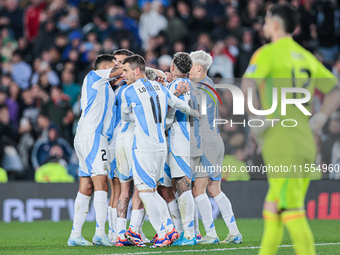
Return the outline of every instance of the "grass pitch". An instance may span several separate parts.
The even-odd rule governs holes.
[[[30,223],[18,223],[20,222],[6,223],[0,222],[0,254],[104,254],[175,254],[228,254],[232,255],[241,254],[257,254],[261,242],[263,227],[263,221],[259,219],[237,219],[238,226],[243,236],[243,244],[227,244],[205,245],[189,246],[179,247],[177,246],[157,249],[130,247],[105,247],[101,246],[89,247],[68,247],[67,242],[72,226],[72,221],[62,221],[57,223],[48,221],[41,221]],[[326,255],[340,254],[340,221],[330,220],[312,220],[310,223],[315,239],[317,254],[328,254]],[[83,228],[83,236],[91,242],[95,229],[95,222],[86,222]],[[278,254],[294,254],[287,232],[285,234],[283,242]],[[222,219],[215,220],[217,232],[221,240],[226,237],[228,231]],[[143,228],[144,233],[151,239],[154,234],[154,230],[149,222],[145,222]],[[203,225],[200,224],[202,236],[204,234]]]

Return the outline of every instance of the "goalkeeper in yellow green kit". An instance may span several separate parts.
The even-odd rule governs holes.
[[[303,48],[292,39],[291,35],[298,23],[299,19],[297,10],[291,4],[276,4],[267,13],[264,28],[265,36],[272,41],[255,52],[246,71],[242,84],[242,88],[247,98],[248,89],[256,86],[259,96],[252,92],[253,105],[255,109],[270,109],[273,103],[273,88],[277,88],[278,96],[278,106],[273,113],[264,117],[268,119],[277,119],[273,128],[270,122],[264,120],[265,125],[261,128],[252,128],[253,132],[264,140],[262,153],[266,166],[277,166],[296,166],[296,171],[277,173],[267,173],[269,188],[265,201],[263,210],[264,224],[264,232],[261,247],[259,254],[275,254],[282,240],[285,226],[293,243],[296,254],[315,255],[314,239],[305,214],[304,205],[305,196],[308,188],[310,177],[308,170],[304,168],[305,164],[309,165],[315,163],[316,149],[313,134],[319,131],[325,123],[332,112],[339,107],[340,91],[337,87],[337,79],[309,52]],[[327,95],[319,112],[311,117],[294,104],[287,104],[285,116],[281,111],[281,88],[304,88],[309,91],[313,98],[315,88]],[[298,124],[294,127],[284,127],[280,122],[285,119],[293,119]],[[302,93],[287,93],[287,99],[303,99],[306,95]],[[307,112],[311,112],[311,100],[300,106],[305,108]],[[253,117],[251,111],[247,108],[250,120]],[[256,120],[264,116],[255,116]],[[299,166],[303,166],[301,172]]]

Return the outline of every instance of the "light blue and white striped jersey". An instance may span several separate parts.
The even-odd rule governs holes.
[[[135,123],[134,120],[134,116],[130,116],[131,122],[127,122],[121,119],[121,110],[122,96],[122,92],[129,86],[125,83],[127,82],[124,80],[124,84],[117,88],[115,92],[116,93],[117,103],[117,108],[116,127],[116,131],[118,136],[123,133],[127,133],[134,132]]]
[[[215,85],[211,79],[207,76],[205,78],[198,83],[197,82],[197,87],[203,91],[205,95],[207,108],[207,114],[202,115],[201,119],[200,120],[201,124],[200,126],[201,134],[203,139],[209,139],[215,137],[220,137],[220,133],[218,128],[216,124],[215,128],[213,124],[214,123],[214,119],[218,119],[218,101],[217,97],[213,92],[208,86],[210,86],[215,89]]]
[[[82,113],[77,126],[77,134],[82,133],[92,133],[96,132],[105,136],[111,141],[113,134],[116,121],[116,97],[114,92],[109,83],[110,79],[110,73],[112,69],[104,69],[102,70],[93,70],[88,73],[84,79],[82,88],[80,104],[81,105]]]
[[[134,147],[143,152],[151,152],[167,150],[165,139],[165,122],[168,106],[173,107],[189,114],[191,109],[184,101],[180,100],[170,93],[167,88],[164,87],[156,81],[150,81],[146,78],[142,78],[129,86],[122,92],[122,103],[121,108],[122,120],[129,121],[131,110],[133,110],[136,125],[135,130]]]
[[[169,139],[170,143],[170,152],[177,156],[195,157],[203,154],[202,150],[201,141],[199,122],[200,122],[198,118],[194,118],[175,109],[170,109],[168,113],[167,119],[172,121],[172,125],[168,132]],[[177,88],[179,82],[183,81],[189,83],[191,87],[191,90],[182,94],[177,98],[194,109],[199,110],[199,106],[201,99],[200,91],[196,87],[195,83],[186,78],[180,78],[175,80],[167,86],[171,94],[173,94]]]

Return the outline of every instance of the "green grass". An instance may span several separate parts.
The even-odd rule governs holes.
[[[226,250],[226,248],[256,247],[260,246],[263,227],[263,222],[259,219],[237,219],[238,226],[243,236],[244,240],[242,244],[236,245],[221,244],[215,245],[203,245],[180,247],[170,247],[159,249],[155,249],[131,247],[68,247],[66,243],[69,236],[72,225],[72,221],[64,221],[56,223],[48,221],[41,221],[30,223],[21,223],[17,222],[9,223],[0,223],[0,254],[98,254],[137,253],[144,252],[144,254],[163,251],[167,254],[193,254],[197,255],[205,253],[216,254],[257,254],[258,249],[246,249]],[[322,220],[314,220],[309,222],[313,231],[316,243],[336,243],[340,242],[340,221]],[[340,245],[324,245],[322,246],[316,246],[317,254],[340,254]],[[83,228],[83,236],[91,241],[95,228],[95,222],[86,222]],[[220,239],[225,238],[228,232],[223,221],[224,220],[218,219],[215,224]],[[154,234],[154,232],[149,222],[145,222],[143,228],[147,236],[151,239]],[[279,254],[294,254],[292,247],[284,247],[279,249]],[[291,243],[286,232],[283,243],[289,245]],[[202,223],[201,226],[202,235],[204,233]],[[221,250],[208,251],[212,249],[223,249]],[[184,249],[192,251],[184,253]]]

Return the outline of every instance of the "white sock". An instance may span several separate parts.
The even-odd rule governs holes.
[[[222,216],[229,230],[229,234],[234,235],[238,234],[239,232],[232,209],[232,206],[229,200],[223,192],[221,192],[221,193],[214,197],[214,199],[215,201],[218,206]]]
[[[184,236],[189,239],[191,239],[196,236],[195,235],[194,224],[194,217],[195,203],[191,190],[188,190],[183,193],[179,198],[179,205],[181,216],[184,232]]]
[[[116,234],[117,236],[117,230],[116,226],[117,222],[117,210],[116,208],[112,208],[111,212],[112,226],[112,234],[114,239],[115,239],[117,238]]]
[[[157,191],[155,191],[154,194],[154,198],[159,207],[158,207],[160,211],[162,219],[162,222],[165,228],[166,232],[166,233],[170,233],[173,230],[174,226],[172,221],[171,218],[166,201],[161,197]]]
[[[142,233],[142,229],[144,221],[145,221],[146,213],[144,208],[143,208],[139,210],[143,211],[142,219],[138,232],[139,233],[141,234]]]
[[[100,190],[94,192],[94,204],[96,223],[96,234],[100,236],[105,236],[105,226],[107,215],[108,206],[107,201],[107,192],[102,190]]]
[[[138,233],[140,233],[137,231],[139,231],[144,214],[144,209],[134,209],[136,210],[132,210],[131,214],[131,218],[129,228],[131,228],[133,232]]]
[[[195,205],[194,217],[195,233],[196,235],[200,235],[199,224],[198,208],[196,202]]]
[[[71,233],[71,238],[76,238],[82,235],[82,227],[85,222],[88,212],[89,208],[89,204],[91,196],[82,195],[79,191],[75,200],[74,207],[74,214],[73,225]]]
[[[118,217],[117,220],[117,233],[118,237],[122,238],[120,239],[125,239],[125,236],[124,235],[126,231],[126,226],[127,222],[126,218],[124,218]]]
[[[206,231],[206,235],[210,237],[216,238],[217,236],[213,219],[212,212],[212,207],[208,197],[206,193],[200,195],[195,198],[196,203],[201,215],[203,224]]]
[[[183,231],[183,225],[182,225],[180,213],[176,199],[174,199],[174,200],[169,203],[168,202],[168,206],[171,216],[172,220],[176,229],[179,233],[180,235]]]
[[[150,221],[150,222],[157,233],[159,238],[164,238],[166,234],[165,229],[165,228],[162,223],[161,218],[161,214],[159,210],[160,205],[156,202],[154,198],[154,194],[150,192],[140,192],[139,195],[144,205],[145,210]]]
[[[107,236],[111,237],[111,235],[112,235],[114,231],[111,230],[113,230],[112,221],[112,209],[114,209],[110,206],[108,206],[108,213],[109,229],[109,235]]]

